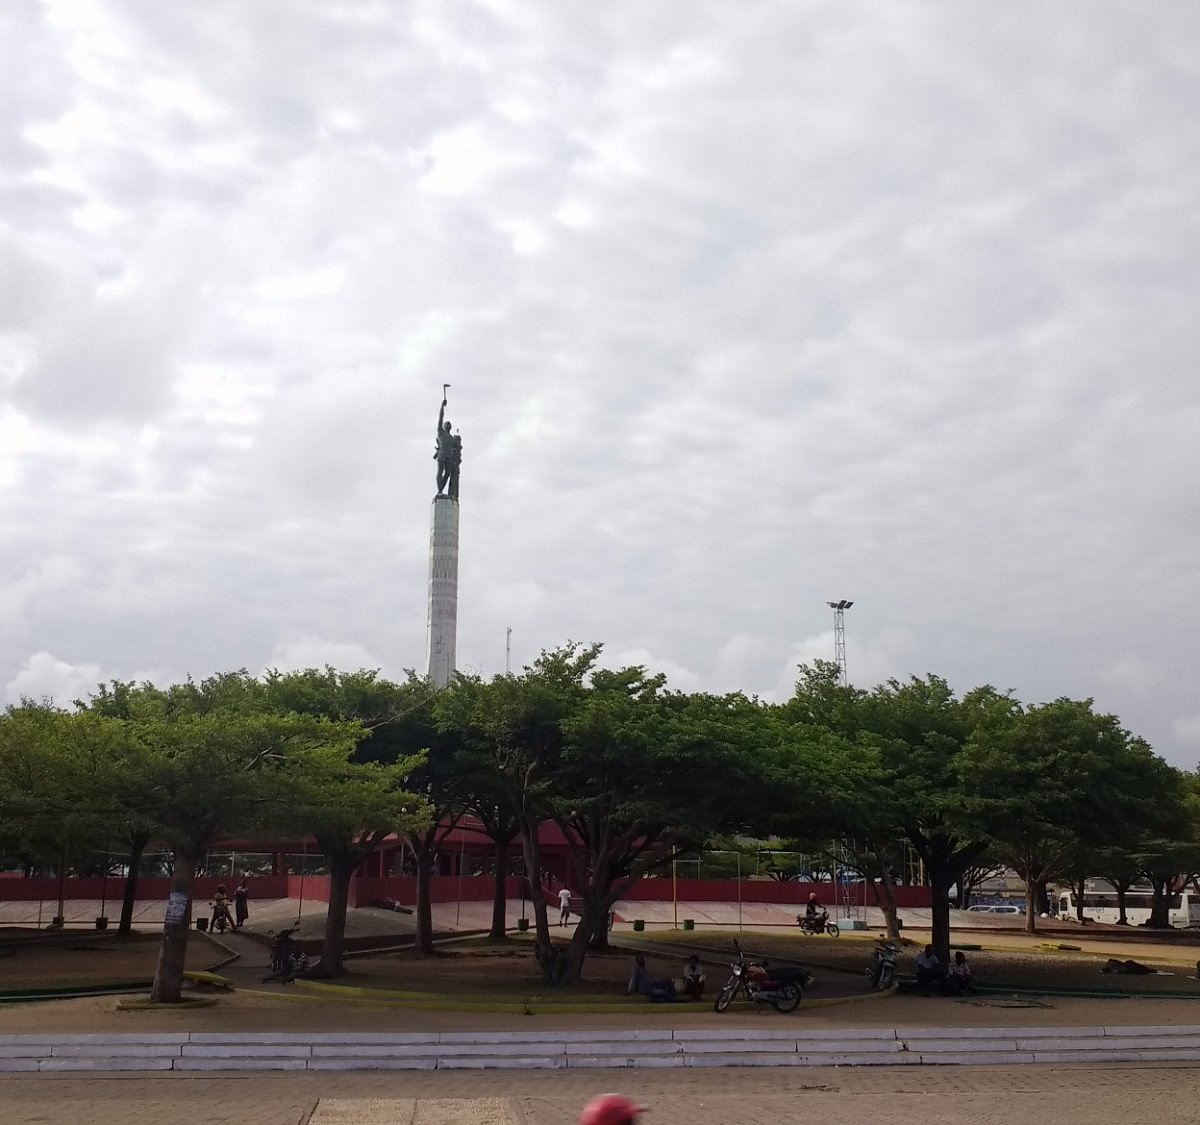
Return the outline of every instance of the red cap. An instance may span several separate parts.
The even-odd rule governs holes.
[[[579,1125],[632,1125],[639,1114],[646,1111],[648,1107],[637,1103],[620,1094],[604,1094],[594,1098],[582,1109]]]

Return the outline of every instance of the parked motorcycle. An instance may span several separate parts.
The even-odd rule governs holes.
[[[838,925],[830,920],[827,912],[823,911],[819,914],[811,917],[806,914],[797,914],[797,922],[803,934],[813,935],[828,934],[832,937],[840,937],[840,929]]]
[[[872,988],[883,990],[891,987],[894,982],[896,966],[899,952],[898,948],[891,940],[879,937],[872,953],[872,957],[865,970]]]
[[[305,976],[310,968],[308,958],[298,947],[293,936],[299,927],[299,923],[272,934],[271,955],[271,973],[263,981],[275,980],[284,983],[291,983],[299,976]]]
[[[800,974],[800,980],[806,976],[803,970],[792,970],[786,974],[790,979],[782,979],[779,971],[771,974],[766,960],[748,960],[735,939],[734,946],[739,959],[731,965],[731,977],[718,994],[714,1003],[714,1011],[724,1012],[740,992],[747,1000],[757,1003],[769,1004],[780,1012],[790,1012],[795,1010],[801,1002],[802,992],[800,981],[794,978],[794,974]]]

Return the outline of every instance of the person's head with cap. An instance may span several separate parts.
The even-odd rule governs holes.
[[[809,894],[809,902],[816,902],[818,897],[816,893],[814,892]]]
[[[587,1103],[581,1114],[579,1125],[634,1125],[639,1115],[646,1111],[647,1107],[637,1103],[623,1095],[612,1093],[597,1096]]]

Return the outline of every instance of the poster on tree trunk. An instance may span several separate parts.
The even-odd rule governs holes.
[[[183,924],[185,919],[188,905],[188,897],[185,893],[178,891],[172,891],[169,895],[164,921],[166,926]]]

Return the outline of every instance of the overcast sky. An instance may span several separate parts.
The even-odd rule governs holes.
[[[1030,703],[1089,695],[1181,767],[1200,761],[1199,580],[1200,7],[1192,2],[1060,4],[529,0],[204,0],[5,0],[0,11],[0,677],[7,701],[48,694],[65,703],[108,677],[171,680],[242,667],[424,668],[428,534],[441,384],[463,444],[458,664],[487,675],[503,671],[509,626],[514,669],[568,639],[605,642],[609,659],[666,671],[674,687],[788,696],[800,661],[834,657],[832,600],[845,598],[848,675],[857,686],[934,671],[962,691],[988,682]]]

